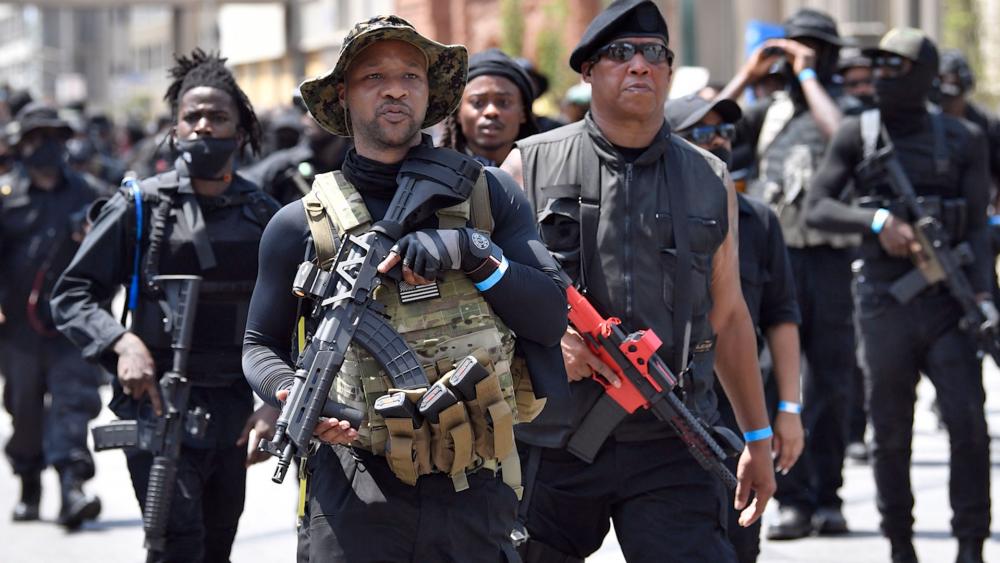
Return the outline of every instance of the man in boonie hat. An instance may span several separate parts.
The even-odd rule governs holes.
[[[364,420],[352,429],[350,422],[323,418],[313,432],[319,443],[302,469],[306,479],[298,557],[309,562],[415,561],[491,563],[517,560],[510,537],[520,488],[520,472],[512,424],[530,419],[539,402],[528,400],[519,385],[517,404],[513,402],[515,381],[526,381],[512,365],[514,344],[533,371],[548,379],[531,382],[541,395],[547,387],[569,394],[558,343],[567,323],[565,297],[555,262],[539,241],[533,215],[523,193],[507,174],[481,165],[472,156],[438,147],[420,130],[438,123],[456,109],[465,87],[468,62],[465,46],[445,46],[421,36],[407,21],[395,16],[378,16],[355,26],[346,38],[340,58],[330,73],[300,85],[303,101],[319,125],[337,135],[354,137],[341,171],[316,175],[311,192],[284,207],[271,221],[261,241],[261,267],[248,317],[243,361],[247,379],[259,396],[274,406],[286,401],[295,376],[287,346],[293,327],[303,320],[306,335],[316,332],[312,301],[301,302],[289,291],[303,257],[329,269],[342,233],[360,236],[385,216],[400,182],[416,180],[454,187],[459,183],[474,184],[468,201],[439,212],[405,232],[378,267],[383,274],[402,261],[402,282],[386,278],[372,297],[384,307],[388,322],[416,351],[429,382],[450,382],[451,387],[436,385],[430,397],[452,397],[447,410],[400,415],[417,405],[399,393],[380,401],[395,385],[369,353],[352,343],[329,397],[364,413]],[[482,365],[481,380],[464,403],[455,401],[455,364]],[[487,412],[470,404],[493,396]]]

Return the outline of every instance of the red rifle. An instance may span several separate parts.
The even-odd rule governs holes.
[[[672,391],[679,381],[655,352],[663,343],[652,330],[641,330],[626,334],[622,329],[620,320],[613,317],[605,319],[577,289],[571,286],[567,290],[570,323],[582,337],[591,351],[618,376],[622,386],[616,387],[596,373],[592,379],[604,387],[605,392],[594,407],[589,411],[567,445],[570,452],[590,463],[606,438],[622,419],[642,408],[650,410],[661,420],[670,425],[702,467],[717,476],[732,490],[738,481],[723,463],[727,458],[742,451],[743,443],[732,431],[724,427],[712,428],[699,420]],[[724,449],[709,432],[715,433],[725,444]]]

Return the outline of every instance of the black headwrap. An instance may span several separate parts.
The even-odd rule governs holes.
[[[468,81],[470,82],[476,77],[485,75],[498,76],[508,79],[516,86],[520,93],[525,115],[525,121],[519,130],[518,139],[524,138],[538,132],[537,124],[531,109],[534,98],[534,89],[532,81],[526,71],[511,58],[500,50],[494,48],[476,54],[471,57],[469,63]]]

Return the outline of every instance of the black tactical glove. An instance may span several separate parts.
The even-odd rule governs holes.
[[[404,265],[409,268],[417,275],[429,280],[437,280],[446,270],[460,270],[466,273],[475,284],[489,277],[499,266],[502,260],[502,250],[492,242],[486,233],[469,228],[459,229],[427,229],[413,232],[403,237],[393,246],[392,251],[399,255]]]

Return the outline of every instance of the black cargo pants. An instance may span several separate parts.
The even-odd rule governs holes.
[[[525,563],[549,563],[581,561],[599,549],[613,522],[625,560],[633,563],[707,561],[722,563],[737,561],[726,535],[727,507],[722,483],[698,464],[677,438],[620,443],[611,436],[600,450],[593,463],[588,464],[562,449],[543,449],[528,509],[526,526],[530,539]],[[522,467],[527,465],[524,447],[518,447],[522,454]]]
[[[803,357],[802,393],[803,397],[802,423],[806,434],[805,448],[798,462],[787,475],[778,475],[775,498],[784,506],[793,506],[810,514],[817,508],[842,506],[838,491],[843,484],[842,472],[846,445],[856,356],[851,293],[851,262],[856,254],[854,250],[822,246],[800,249],[789,248],[802,320],[800,334]]]
[[[99,368],[83,360],[78,349],[61,335],[51,338],[41,337],[0,342],[0,372],[5,377],[3,398],[4,406],[12,418],[13,431],[4,449],[15,474],[22,475],[38,472],[50,465],[60,470],[71,465],[78,477],[91,478],[94,472],[94,464],[87,443],[88,423],[101,412],[99,388],[104,376]],[[50,400],[46,406],[46,394]]]
[[[481,470],[468,476],[469,489],[456,493],[452,479],[443,473],[421,476],[415,486],[406,485],[393,474],[384,457],[344,446],[321,446],[308,462],[309,480],[306,513],[299,531],[298,560],[302,563],[520,563],[510,538],[517,510],[517,499],[513,490],[491,471]]]
[[[916,387],[922,372],[927,375],[935,387],[942,418],[950,434],[950,471],[949,494],[953,511],[952,528],[956,537],[987,538],[990,532],[990,475],[989,438],[984,412],[985,395],[982,380],[981,365],[972,339],[957,328],[961,309],[942,287],[934,288],[905,305],[899,304],[880,287],[871,283],[855,284],[856,314],[860,344],[858,356],[865,376],[867,404],[874,433],[872,458],[877,490],[877,505],[881,514],[883,533],[889,537],[908,537],[912,535],[914,501],[910,479],[911,445]]]

